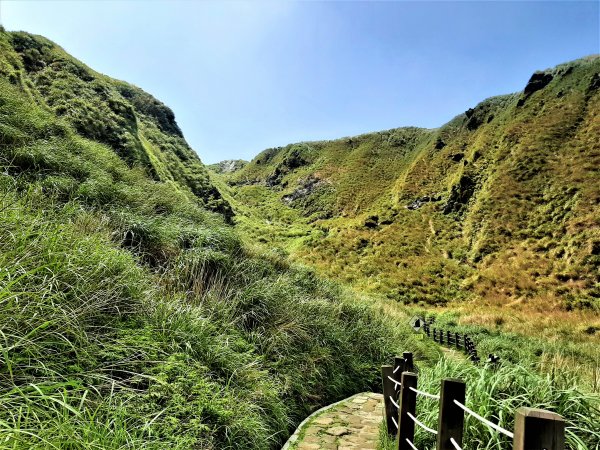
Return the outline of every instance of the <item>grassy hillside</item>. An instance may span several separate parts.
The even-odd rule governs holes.
[[[278,249],[264,251],[244,243],[230,224],[231,217],[222,179],[211,181],[198,158],[187,145],[169,109],[139,89],[93,72],[44,38],[0,30],[0,242],[0,448],[15,449],[278,449],[297,423],[316,408],[362,390],[379,388],[379,365],[401,350],[412,349],[426,374],[428,361],[436,360],[440,351],[408,330],[406,315],[373,298],[357,295],[318,277],[313,270],[292,264]],[[519,400],[521,390],[533,380],[545,394],[526,399],[530,406],[548,406],[564,413],[572,432],[568,437],[571,448],[597,448],[599,436],[591,428],[596,421],[595,396],[581,395],[570,379],[551,379],[532,374],[528,377],[503,377],[502,395]],[[310,215],[298,208],[288,208],[304,220],[298,227],[309,226]],[[422,131],[412,130],[400,133],[408,140],[419,141]],[[491,372],[474,368],[487,381]],[[486,430],[472,431],[484,441]],[[406,145],[407,158],[413,147]]]
[[[231,209],[211,183],[207,172],[197,155],[187,144],[175,120],[173,112],[165,105],[142,90],[130,84],[107,77],[94,71],[69,55],[57,45],[42,37],[20,32],[3,34],[1,42],[0,77],[19,87],[38,105],[68,123],[80,136],[107,145],[130,167],[136,167],[146,172],[154,180],[173,184],[174,189],[182,189],[195,195],[200,204],[231,218]]]
[[[509,354],[516,335],[528,342],[535,336],[534,353],[560,359],[565,367],[579,367],[595,387],[600,373],[600,353],[597,345],[600,334],[600,124],[600,57],[591,56],[533,74],[522,92],[487,99],[437,129],[401,128],[331,141],[307,142],[265,150],[239,171],[220,175],[216,181],[236,212],[238,229],[257,242],[280,248],[329,277],[349,283],[360,291],[380,294],[409,306],[409,310],[438,314],[438,306],[450,307],[450,321],[490,339],[489,350]],[[547,343],[559,342],[551,352]]]
[[[522,93],[490,98],[436,130],[403,128],[331,141],[301,143],[265,150],[239,171],[221,176],[229,186],[228,197],[239,213],[239,225],[256,240],[281,245],[298,258],[334,278],[344,280],[364,290],[381,293],[404,303],[443,304],[457,300],[476,300],[479,305],[522,305],[533,308],[600,310],[600,196],[599,181],[600,153],[598,116],[600,111],[600,57],[589,57],[534,74]]]
[[[245,245],[227,223],[228,207],[208,178],[206,170],[184,140],[170,110],[141,90],[95,73],[41,37],[1,31],[0,36],[0,354],[0,449],[90,448],[276,449],[309,411],[347,395],[378,386],[378,364],[406,345],[436,355],[409,335],[408,331],[385,318],[377,306],[316,277],[311,270],[290,265],[278,252],[261,252]]]

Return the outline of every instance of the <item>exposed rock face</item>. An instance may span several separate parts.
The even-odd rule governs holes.
[[[528,97],[535,92],[542,89],[552,81],[553,75],[549,73],[541,72],[537,72],[532,75],[525,88],[524,93],[525,97]]]
[[[404,207],[409,210],[416,210],[423,206],[425,204],[429,202],[434,202],[442,200],[440,195],[426,195],[416,199],[412,202]]]
[[[460,152],[459,153],[455,153],[449,156],[450,159],[455,162],[460,162],[464,157],[464,153]]]
[[[368,228],[377,228],[379,224],[379,217],[375,215],[372,215],[367,218],[364,223],[364,226]]]
[[[285,195],[281,198],[283,202],[289,205],[295,201],[308,197],[311,194],[318,188],[328,183],[314,176],[309,176],[309,177],[301,181],[298,188],[294,190],[291,194]]]
[[[494,117],[494,113],[508,101],[507,97],[503,98],[500,96],[491,98],[479,104],[474,108],[470,108],[464,113],[467,119],[465,123],[467,130],[474,131],[484,124],[492,121]]]
[[[553,80],[553,76],[551,73],[543,72],[535,72],[531,77],[528,82],[524,89],[523,98],[519,99],[518,106],[523,106],[526,100],[534,93],[542,89],[546,86]]]
[[[590,91],[600,89],[600,73],[597,73],[593,75],[589,88]]]
[[[213,166],[214,170],[218,173],[232,173],[241,169],[249,162],[242,160],[224,160]]]
[[[302,155],[300,149],[293,149],[285,158],[275,169],[273,173],[266,179],[267,186],[272,187],[276,185],[281,184],[281,180],[285,175],[289,173],[295,169],[303,166],[309,163]]]

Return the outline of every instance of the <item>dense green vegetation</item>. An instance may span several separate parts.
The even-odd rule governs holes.
[[[408,170],[420,161],[422,147],[432,140],[431,131],[409,128],[352,139],[361,149],[347,166],[323,165],[316,173],[306,164],[320,161],[314,143],[273,151],[260,163],[234,163],[232,178],[239,188],[231,189],[221,177],[213,179],[184,139],[169,108],[136,87],[94,72],[43,37],[0,31],[0,396],[0,448],[23,449],[189,448],[210,449],[246,448],[261,450],[278,448],[299,421],[313,409],[359,391],[379,389],[379,365],[403,349],[411,349],[419,360],[434,366],[440,350],[409,331],[406,314],[375,298],[362,296],[320,278],[313,269],[291,263],[283,251],[253,246],[242,240],[233,226],[231,202],[237,210],[240,229],[266,242],[277,241],[298,255],[322,241],[329,246],[329,225],[335,223],[340,232],[367,236],[409,214],[400,208],[384,216],[390,186],[397,187],[396,169]],[[500,387],[508,408],[524,402],[544,405],[548,399],[580,429],[581,449],[598,447],[598,435],[586,432],[593,424],[595,397],[579,395],[574,383],[567,394],[563,385],[549,386],[524,369]],[[378,162],[368,156],[383,134],[387,143]],[[548,393],[532,399],[521,394],[533,382]],[[301,188],[320,195],[297,195],[292,175],[304,176]],[[455,223],[458,211],[446,216],[432,210],[436,223]],[[461,275],[467,265],[451,257],[446,264]],[[476,379],[477,370],[457,365],[455,373]],[[346,141],[321,144],[337,146],[334,157],[343,160]],[[371,240],[360,241],[367,265]],[[347,193],[340,197],[334,180],[342,180]],[[470,436],[481,441],[487,431],[473,429]],[[381,178],[362,171],[363,164],[371,165]],[[279,172],[261,169],[278,160]],[[373,204],[378,217],[364,216]],[[264,185],[247,183],[266,175]],[[355,253],[339,249],[341,258]],[[291,196],[280,202],[281,192]],[[590,290],[579,282],[580,292]],[[359,189],[369,183],[370,191]]]
[[[381,294],[408,307],[408,311],[434,315],[477,336],[485,351],[500,353],[513,360],[518,355],[542,368],[554,367],[549,360],[580,374],[590,389],[597,390],[600,373],[600,350],[597,344],[600,328],[600,210],[599,167],[600,57],[591,56],[534,74],[521,93],[489,98],[437,129],[401,128],[330,141],[300,143],[266,150],[234,172],[219,175],[215,181],[236,212],[237,228],[256,242],[285,249],[293,258],[316,268],[319,273],[345,282],[362,291]],[[517,341],[523,351],[511,353]]]
[[[20,86],[24,93],[30,95],[33,101],[46,110],[50,111],[74,128],[79,135],[107,145],[130,166],[142,168],[155,180],[173,184],[175,188],[191,191],[204,206],[230,217],[230,208],[210,182],[207,172],[197,155],[186,143],[170,109],[159,101],[135,86],[99,74],[72,57],[54,43],[40,36],[17,32],[3,35],[0,45],[2,56],[0,63],[0,76],[11,83]]]
[[[290,265],[278,252],[261,253],[243,244],[227,223],[228,206],[211,184],[202,165],[183,140],[169,110],[140,90],[94,73],[43,38],[20,33],[1,33],[0,99],[0,324],[0,448],[215,448],[277,448],[299,420],[316,407],[378,384],[378,363],[398,350],[397,345],[412,339],[405,330],[385,318],[378,307],[317,278],[311,270]],[[206,210],[214,206],[222,215]]]
[[[467,389],[466,405],[480,415],[509,430],[514,430],[514,413],[521,406],[528,405],[557,412],[566,419],[566,442],[567,448],[575,449],[596,448],[600,447],[600,411],[597,407],[600,402],[597,396],[582,394],[576,387],[577,381],[564,372],[544,376],[538,375],[534,367],[504,363],[498,369],[479,368],[454,357],[443,357],[432,367],[419,371],[418,382],[418,389],[435,394],[439,393],[441,380],[445,378],[457,378],[465,381]],[[466,449],[489,449],[510,448],[512,444],[510,439],[486,426],[476,419],[466,415],[462,447]],[[417,418],[430,427],[436,430],[439,411],[437,401],[424,397],[419,397],[417,403]],[[414,444],[419,448],[435,448],[435,436],[416,426]],[[380,450],[392,450],[398,448],[382,426]]]
[[[600,57],[589,57],[534,74],[522,93],[489,98],[438,129],[401,128],[331,141],[307,142],[265,150],[244,167],[219,176],[216,182],[237,213],[236,224],[245,235],[266,245],[283,247],[293,258],[315,267],[320,273],[406,305],[397,309],[411,314],[434,315],[442,326],[471,334],[482,354],[497,353],[505,363],[500,371],[489,373],[455,362],[449,374],[435,368],[423,371],[425,378],[458,375],[466,379],[481,404],[481,413],[511,418],[516,407],[527,404],[559,411],[571,420],[570,448],[597,448],[598,397],[592,393],[600,390],[600,352],[597,338],[600,330],[599,189],[600,146],[597,116],[600,110]],[[487,429],[471,423],[468,434],[471,448],[498,448],[503,444],[489,437]],[[427,448],[431,443],[418,434],[418,448]],[[592,419],[582,423],[579,414]],[[571,411],[565,404],[578,405]]]
[[[332,141],[308,142],[265,150],[240,170],[222,176],[230,186],[230,201],[239,215],[238,225],[252,238],[277,244],[329,276],[346,281],[363,290],[380,293],[404,303],[445,304],[454,300],[474,300],[480,304],[505,305],[511,303],[569,309],[600,310],[600,245],[598,172],[600,158],[598,114],[600,110],[600,57],[589,57],[534,74],[522,93],[490,98],[436,130],[402,128]]]

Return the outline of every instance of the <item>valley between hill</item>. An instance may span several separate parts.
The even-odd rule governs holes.
[[[589,379],[562,369],[565,361],[593,358],[591,343],[565,354],[565,340],[513,341],[523,345],[495,372],[442,357],[438,347],[419,338],[408,326],[409,311],[398,308],[398,300],[423,308],[430,303],[482,304],[526,299],[526,303],[562,308],[568,320],[579,315],[592,323],[597,306],[598,170],[598,59],[590,58],[554,69],[551,80],[533,93],[494,99],[439,130],[404,129],[327,143],[302,144],[268,151],[249,164],[227,163],[228,178],[212,176],[186,141],[169,107],[135,86],[97,73],[42,36],[0,30],[0,449],[278,449],[300,421],[315,409],[359,392],[379,389],[379,365],[408,348],[421,363],[424,387],[442,373],[460,376],[483,388],[471,391],[485,407],[507,418],[518,404],[551,408],[566,417],[569,448],[599,448],[597,396]],[[466,432],[479,449],[499,448],[483,426],[473,425]],[[524,279],[541,278],[539,286],[509,277],[518,262],[532,264]],[[477,328],[479,345],[500,347],[510,341],[494,341],[485,328]],[[319,276],[319,272],[381,296],[365,295]],[[437,319],[462,327],[451,310]],[[317,269],[294,263],[278,245]],[[540,155],[527,150],[547,141]],[[510,198],[510,208],[500,207],[500,198]],[[522,240],[521,228],[535,234]]]
[[[269,247],[277,246],[325,276],[342,281],[363,292],[384,296],[417,311],[441,314],[451,323],[497,332],[538,337],[546,341],[560,340],[573,349],[585,347],[596,377],[600,356],[596,349],[600,334],[600,57],[592,56],[534,73],[521,92],[489,98],[437,129],[406,127],[328,141],[304,142],[265,150],[248,163],[237,162],[225,171],[213,166],[221,190],[235,210],[237,227],[250,239]]]

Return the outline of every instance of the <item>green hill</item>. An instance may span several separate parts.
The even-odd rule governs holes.
[[[373,232],[406,212],[374,218],[364,216],[371,203],[383,211],[388,190],[401,199],[391,168],[364,155],[356,157],[383,170],[390,181],[375,184],[351,163],[336,175],[354,194],[335,204],[332,199],[341,198],[321,174],[306,169],[312,146],[276,151],[282,163],[279,172],[261,172],[256,161],[222,176],[238,177],[239,186],[249,182],[242,174],[257,173],[252,183],[264,176],[264,181],[233,192],[219,176],[212,177],[186,142],[170,109],[140,89],[94,72],[43,37],[0,31],[0,448],[13,449],[278,449],[302,419],[319,407],[360,391],[379,389],[380,364],[406,348],[414,352],[423,380],[438,378],[439,372],[468,378],[475,398],[484,396],[501,417],[510,416],[517,405],[551,408],[564,416],[568,424],[567,442],[570,448],[598,448],[596,394],[580,393],[579,382],[568,370],[553,376],[560,363],[547,363],[557,353],[538,342],[520,340],[523,357],[517,366],[508,361],[497,371],[440,358],[441,351],[409,330],[407,314],[385,299],[359,295],[321,278],[310,268],[292,264],[279,249],[262,250],[241,238],[236,228],[247,229],[271,216],[283,230],[274,239],[289,243],[290,234],[298,233],[301,250],[305,239],[325,236],[324,220],[338,221],[340,229]],[[420,149],[430,139],[428,131],[413,129],[394,132],[403,153],[397,165],[408,169],[419,162]],[[465,433],[483,449],[498,448],[501,442],[490,438],[485,426],[471,425]],[[312,180],[284,187],[303,166]],[[372,183],[370,194],[358,192],[355,184]],[[232,203],[238,210],[240,227],[233,227]],[[354,211],[343,206],[352,200],[366,211]],[[240,192],[256,205],[239,202]],[[293,219],[296,230],[279,225]],[[279,200],[284,188],[291,197]]]
[[[378,386],[379,363],[400,350],[401,343],[412,340],[404,328],[392,325],[371,303],[317,278],[311,270],[290,265],[278,252],[260,252],[244,244],[230,225],[231,210],[212,183],[205,168],[185,141],[170,109],[140,89],[93,72],[44,37],[0,31],[0,389],[0,448],[22,449],[193,448],[212,449],[245,448],[261,450],[279,448],[296,424],[314,409],[350,394]]]
[[[600,309],[600,140],[600,58],[594,55],[534,74],[521,92],[487,99],[437,129],[401,128],[331,141],[307,142],[265,150],[239,171],[223,176],[229,187],[229,198],[239,216],[238,223],[250,237],[285,247],[292,255],[336,279],[342,279],[367,292],[377,292],[404,303],[443,304],[463,299],[494,306],[517,304],[553,309]]]
[[[195,195],[200,204],[221,213],[230,219],[231,209],[211,183],[207,172],[197,155],[186,142],[171,110],[162,103],[135,86],[97,73],[69,55],[57,45],[42,37],[19,32],[4,35],[1,42],[0,77],[18,86],[38,105],[70,125],[82,137],[107,145],[130,167],[135,167],[144,171],[154,180],[173,184],[174,189],[182,189]]]

